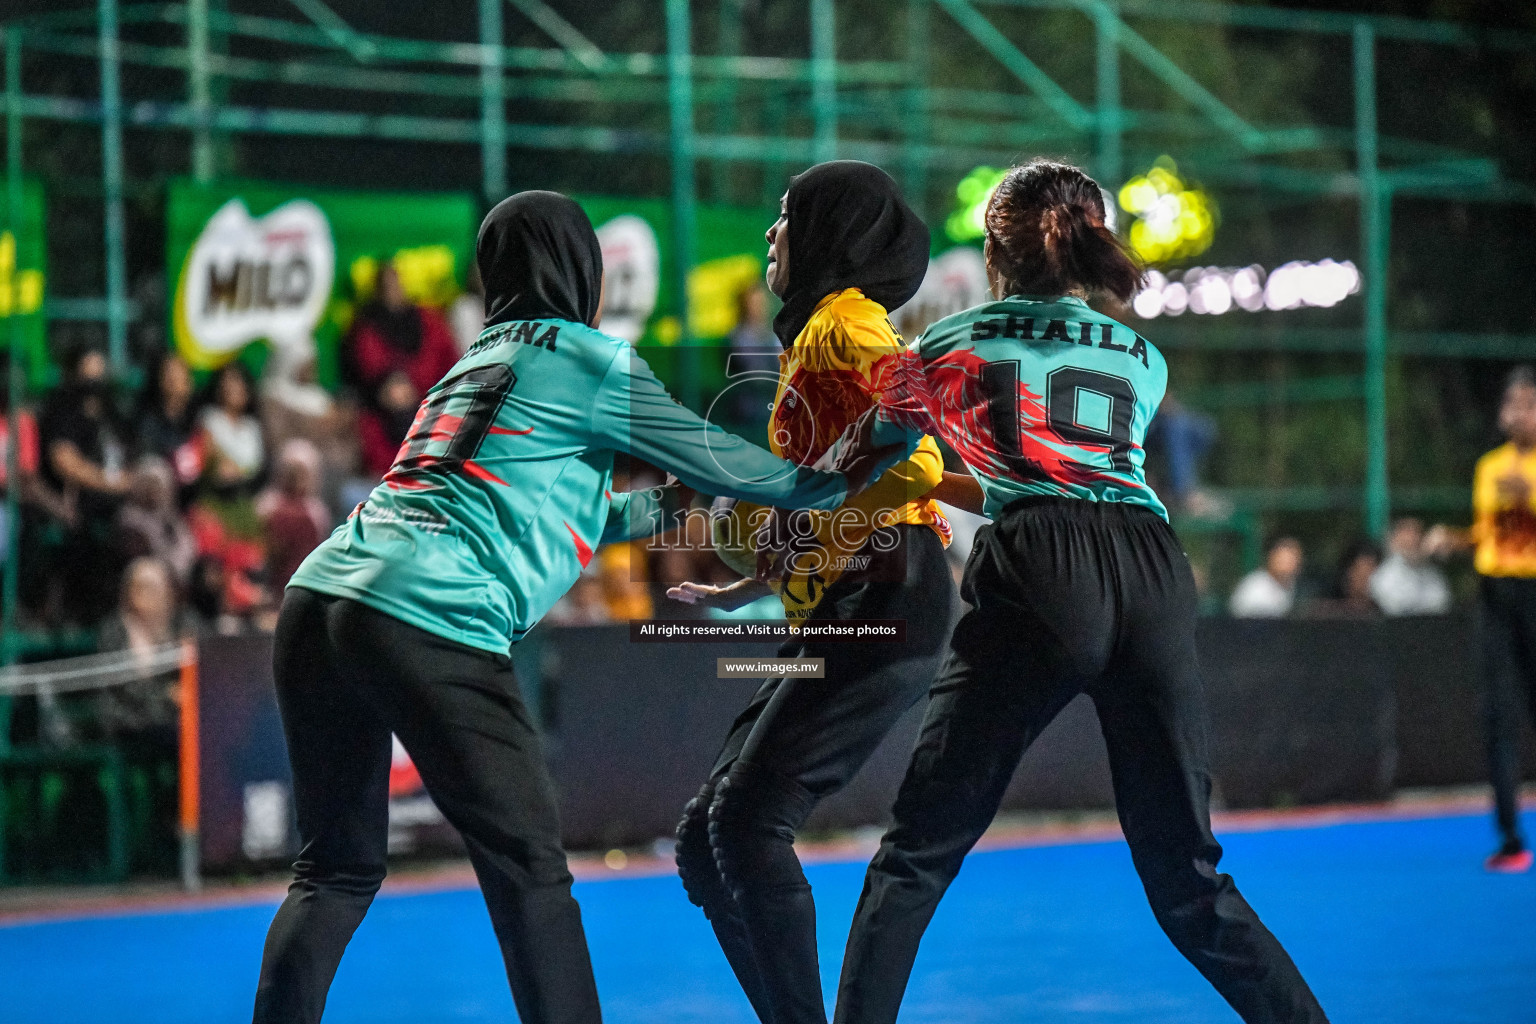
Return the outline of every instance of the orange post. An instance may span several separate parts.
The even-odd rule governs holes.
[[[183,655],[179,678],[180,715],[179,770],[180,824],[181,841],[180,860],[181,875],[184,888],[191,890],[200,888],[199,854],[200,790],[199,683],[197,649],[195,642],[189,639],[183,641]]]

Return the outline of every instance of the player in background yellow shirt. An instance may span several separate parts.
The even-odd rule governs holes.
[[[1519,827],[1520,760],[1519,749],[1521,715],[1529,712],[1536,719],[1536,369],[1521,365],[1510,374],[1499,413],[1499,426],[1508,441],[1480,458],[1474,474],[1473,493],[1474,521],[1470,539],[1475,547],[1474,565],[1480,576],[1481,621],[1490,768],[1501,846],[1485,863],[1490,870],[1509,872],[1529,871],[1533,860]]]
[[[944,477],[936,442],[926,437],[912,456],[885,473],[870,489],[834,512],[794,522],[795,557],[778,566],[775,584],[790,622],[815,624],[877,619],[905,621],[903,642],[792,640],[778,652],[782,658],[825,658],[824,678],[769,679],[737,718],[707,783],[687,807],[678,829],[677,866],[692,901],[703,908],[737,977],[761,1020],[775,1024],[825,1024],[812,895],[792,846],[794,835],[818,801],[846,785],[901,715],[924,695],[934,675],[955,607],[954,587],[944,554],[950,526],[927,495]],[[879,402],[882,383],[875,364],[904,347],[886,314],[913,296],[927,271],[929,230],[903,201],[891,176],[868,163],[836,161],[815,166],[792,180],[778,220],[769,228],[768,285],[785,302],[773,325],[781,344],[779,383],[768,427],[772,451],[803,465],[819,458],[854,420]],[[668,591],[677,600],[734,608],[767,592],[765,584],[747,578],[727,589],[686,583]]]

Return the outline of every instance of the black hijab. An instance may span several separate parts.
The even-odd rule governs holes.
[[[804,328],[817,304],[827,295],[853,286],[889,311],[902,305],[918,291],[929,263],[930,236],[926,224],[902,200],[897,183],[882,169],[862,161],[842,160],[820,163],[791,179],[787,197],[789,274],[783,307],[774,319],[774,332],[787,349]]]
[[[576,202],[556,192],[527,190],[503,200],[490,211],[479,229],[476,257],[485,293],[486,327],[519,320],[560,319],[591,325],[598,314],[603,268],[600,246],[589,218]]]

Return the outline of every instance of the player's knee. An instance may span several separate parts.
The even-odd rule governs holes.
[[[1219,924],[1221,900],[1229,892],[1235,889],[1229,876],[1216,871],[1214,861],[1204,857],[1171,856],[1154,859],[1139,856],[1136,860],[1150,907],[1158,923],[1177,946],[1201,945]]]
[[[1155,893],[1148,889],[1149,904],[1159,925],[1176,948],[1187,953],[1208,949],[1213,943],[1213,937],[1219,932],[1220,920],[1217,910],[1218,893],[1212,891],[1200,893]]]
[[[795,832],[815,802],[811,794],[791,778],[750,765],[738,764],[717,786],[709,811],[709,838],[718,870],[729,886],[735,887],[757,880],[787,851],[791,859]]]
[[[991,823],[991,809],[961,784],[929,777],[919,782],[904,784],[893,807],[893,823],[883,840],[879,856],[887,864],[894,865],[912,862],[915,868],[929,873],[952,876],[957,873],[965,856]]]
[[[724,895],[709,838],[709,810],[714,797],[714,785],[706,785],[686,806],[676,829],[675,858],[679,876],[691,902],[709,911],[715,902]]]
[[[302,859],[295,864],[295,886],[301,889],[331,896],[357,900],[371,900],[379,890],[386,875],[385,864],[334,863],[321,860]]]

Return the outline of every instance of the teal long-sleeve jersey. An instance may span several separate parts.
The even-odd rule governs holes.
[[[969,466],[984,492],[986,514],[993,517],[1011,501],[1034,494],[1141,504],[1167,519],[1166,509],[1143,475],[1144,437],[1166,391],[1167,369],[1161,353],[1137,333],[1073,297],[1012,297],[966,310],[935,322],[904,352],[891,356],[873,438],[880,445],[906,442],[908,453],[924,433],[943,438]]]
[[[702,492],[790,508],[834,509],[845,500],[844,476],[798,467],[704,421],[674,400],[632,346],[579,323],[558,320],[510,322],[487,330],[425,399],[390,472],[368,497],[301,565],[289,584],[358,601],[421,629],[479,649],[501,652],[524,635],[573,584],[599,543],[645,535],[661,525],[661,504],[654,492],[611,493],[614,451],[632,453]]]

